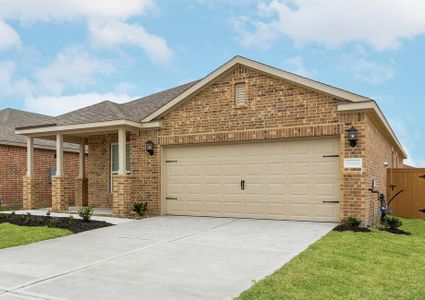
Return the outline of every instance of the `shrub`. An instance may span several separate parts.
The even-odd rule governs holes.
[[[386,227],[392,230],[398,229],[401,225],[402,227],[402,222],[399,218],[387,216],[385,220]]]
[[[85,206],[87,207],[83,207],[79,208],[78,212],[79,216],[83,219],[84,222],[89,222],[93,214],[93,208],[89,206]]]
[[[133,205],[133,209],[131,209],[139,215],[139,216],[143,216],[147,209],[147,203],[146,201],[144,202],[135,202]]]
[[[49,219],[49,223],[48,227],[56,227],[58,226],[60,222],[60,218],[56,217],[52,217]]]
[[[360,226],[361,222],[360,220],[352,216],[350,216],[349,218],[348,216],[347,223],[348,225],[354,228],[356,228]]]

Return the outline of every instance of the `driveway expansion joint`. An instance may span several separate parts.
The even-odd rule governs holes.
[[[94,262],[94,263],[79,267],[57,274],[39,279],[7,290],[7,292],[12,293],[17,293],[17,291],[49,281],[60,277],[86,270],[99,266],[105,263],[113,261],[121,258],[126,257],[141,251],[151,248],[159,247],[162,245],[174,242],[194,235],[212,230],[232,223],[236,221],[236,219],[232,219],[227,222],[209,227],[205,229],[199,230],[170,239],[157,242],[150,245],[139,248],[125,253]],[[149,240],[156,241],[151,239],[145,239]]]

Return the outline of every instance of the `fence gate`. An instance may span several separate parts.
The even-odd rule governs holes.
[[[387,190],[388,200],[398,193],[403,190],[391,203],[390,206],[393,210],[393,214],[397,216],[418,219],[425,219],[425,169],[418,169],[414,168],[410,169],[404,168],[406,169],[388,169],[387,181],[388,185]]]

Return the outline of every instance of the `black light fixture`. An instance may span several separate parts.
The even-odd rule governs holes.
[[[348,140],[349,142],[351,147],[355,147],[357,145],[358,135],[358,130],[354,127],[353,126],[347,130],[348,134]]]
[[[155,154],[154,153],[154,144],[151,140],[147,140],[149,141],[146,141],[145,146],[146,151],[151,155]]]

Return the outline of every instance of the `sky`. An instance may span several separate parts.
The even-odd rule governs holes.
[[[105,100],[124,102],[203,77],[236,55],[240,55],[375,99],[383,111],[409,156],[408,164],[425,167],[425,127],[424,123],[425,103],[423,88],[425,84],[425,1],[417,0],[179,0],[0,0],[0,110],[7,107],[53,115],[57,115]]]

